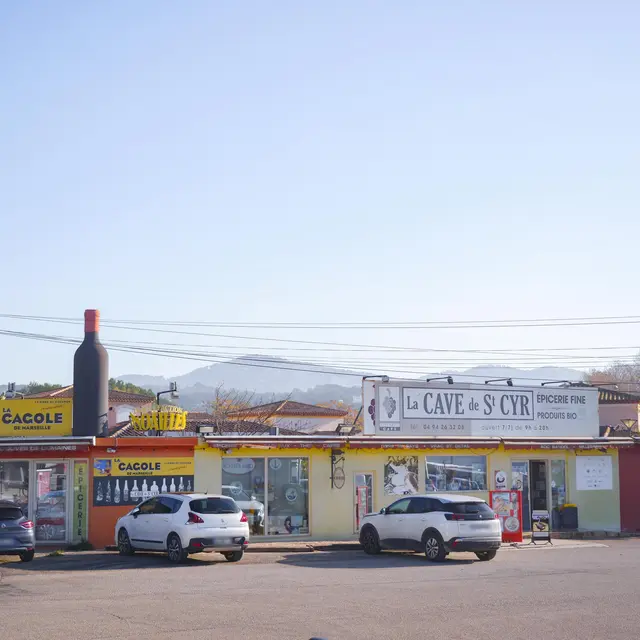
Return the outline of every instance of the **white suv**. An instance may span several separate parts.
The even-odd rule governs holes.
[[[157,551],[167,551],[169,560],[175,563],[183,562],[189,554],[204,552],[219,552],[230,562],[240,561],[249,542],[249,526],[247,517],[232,498],[221,495],[194,494],[162,494],[145,501],[117,521],[115,528],[116,544],[121,555],[132,555],[136,550]]]
[[[452,551],[473,551],[480,560],[488,561],[494,558],[501,544],[501,528],[500,521],[485,501],[478,498],[464,495],[445,495],[433,493],[402,498],[375,514],[368,514],[363,518],[360,530],[360,543],[367,554],[377,554],[383,549],[401,549],[425,552],[427,559],[438,562],[443,560]]]

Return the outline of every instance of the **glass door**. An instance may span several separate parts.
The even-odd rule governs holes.
[[[529,461],[512,461],[512,490],[517,490],[522,492],[522,512],[523,531],[531,531],[531,515],[530,498],[529,475]]]
[[[354,532],[358,532],[362,518],[365,514],[373,512],[373,473],[356,473],[354,477],[354,481],[355,527]]]
[[[22,509],[24,514],[29,517],[29,461],[20,461],[6,460],[0,462],[0,500],[8,500],[17,503]]]
[[[64,461],[57,461],[53,462],[37,462],[35,470],[35,514],[36,540],[40,542],[65,542],[67,537],[67,501],[68,479],[68,463]]]

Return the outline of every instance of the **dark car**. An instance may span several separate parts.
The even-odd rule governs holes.
[[[0,501],[0,555],[18,555],[23,562],[29,562],[34,558],[35,550],[35,530],[33,522],[29,520],[24,514],[21,508],[16,503],[8,501]]]

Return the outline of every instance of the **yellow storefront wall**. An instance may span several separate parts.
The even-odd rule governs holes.
[[[410,455],[418,457],[418,493],[426,492],[426,458],[430,456],[487,456],[487,486],[494,488],[495,470],[507,471],[507,486],[511,486],[511,462],[515,460],[565,460],[565,473],[568,503],[577,504],[578,508],[580,529],[592,531],[620,531],[620,509],[618,471],[618,455],[616,449],[609,449],[604,453],[598,451],[548,450],[543,449],[507,450],[503,447],[488,449],[402,449],[392,448],[352,449],[343,445],[345,482],[342,488],[331,488],[331,450],[327,448],[263,448],[241,447],[222,451],[204,444],[195,450],[195,491],[221,492],[223,457],[259,458],[264,457],[309,457],[309,516],[310,538],[317,540],[335,540],[355,538],[355,474],[370,473],[374,476],[373,507],[376,511],[398,499],[399,495],[384,495],[384,468],[389,457]],[[576,491],[576,460],[577,455],[611,455],[613,468],[613,491]],[[488,491],[464,491],[465,495],[474,495],[488,501]]]

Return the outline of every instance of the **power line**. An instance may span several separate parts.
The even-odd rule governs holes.
[[[289,322],[218,322],[196,321],[140,320],[103,319],[103,323],[107,323],[112,326],[117,325],[181,326],[188,327],[288,329],[296,328],[301,329],[448,329],[473,328],[501,328],[565,326],[580,326],[630,324],[640,324],[640,315],[625,315],[621,316],[608,316],[544,318],[505,320],[422,321],[394,322],[339,322],[317,323]],[[54,322],[67,322],[79,324],[83,321],[76,318],[36,316],[17,314],[0,314],[0,318],[31,320],[44,320]]]
[[[238,366],[286,370],[319,374],[339,375],[351,377],[358,377],[366,374],[379,373],[381,371],[342,371],[339,367],[328,370],[320,365],[312,369],[308,367],[314,365],[295,366],[283,365],[281,361],[266,361],[262,359],[258,362],[252,361],[248,362],[232,361],[225,360],[215,356],[208,356],[204,354],[194,354],[187,352],[177,352],[159,349],[154,349],[120,345],[116,346],[110,345],[111,350],[185,360],[221,363]],[[60,336],[53,336],[6,330],[0,330],[0,335],[52,342],[77,345],[82,340]],[[442,372],[423,371],[419,372],[396,369],[387,369],[386,372],[393,373],[407,373],[413,375],[436,375]],[[531,376],[518,376],[517,379],[531,381],[545,381],[549,379]],[[460,377],[485,379],[486,376],[460,373]]]

